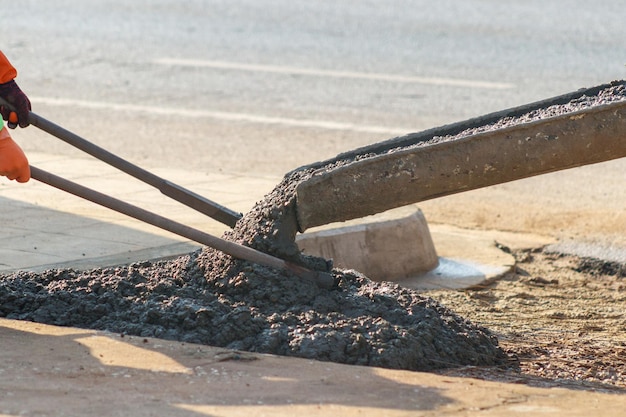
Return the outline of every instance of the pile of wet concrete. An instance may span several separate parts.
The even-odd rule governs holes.
[[[50,270],[40,274],[22,272],[2,277],[0,281],[0,316],[64,326],[74,326],[140,336],[148,336],[224,347],[233,349],[300,357],[351,364],[368,365],[402,369],[423,370],[462,365],[496,365],[506,363],[507,357],[487,330],[472,324],[429,298],[391,283],[376,283],[356,271],[331,270],[330,261],[300,255],[292,239],[293,248],[277,235],[291,228],[282,222],[293,205],[293,188],[310,174],[309,169],[290,174],[223,237],[333,274],[334,288],[325,289],[289,273],[235,259],[210,247],[169,261],[143,262],[116,268],[75,271],[70,269]]]
[[[69,269],[49,270],[39,274],[22,272],[0,277],[0,316],[57,325],[106,330],[122,334],[162,338],[256,352],[268,353],[344,363],[414,370],[423,370],[466,365],[501,365],[507,363],[508,357],[498,346],[497,339],[486,330],[469,322],[430,298],[391,283],[376,283],[356,271],[333,270],[329,261],[300,254],[291,235],[296,232],[292,224],[284,223],[293,207],[295,185],[310,175],[313,170],[305,169],[290,174],[223,237],[293,261],[308,267],[332,273],[335,283],[331,289],[323,288],[290,273],[235,259],[210,247],[169,261],[141,262],[122,267],[81,271]]]
[[[414,370],[424,370],[463,365],[500,365],[508,363],[507,355],[498,347],[497,339],[487,330],[469,322],[435,301],[416,292],[390,283],[373,282],[358,272],[334,269],[329,261],[300,254],[294,241],[298,226],[293,223],[296,185],[320,169],[328,169],[373,155],[369,152],[344,154],[332,160],[299,169],[286,175],[282,182],[237,223],[235,228],[225,234],[225,238],[298,263],[313,269],[332,272],[336,285],[330,289],[320,288],[291,274],[236,259],[209,248],[168,261],[142,262],[116,268],[77,271],[70,269],[50,270],[40,274],[22,272],[0,277],[0,316],[64,326],[74,326],[140,336],[149,336],[257,352],[269,353],[345,363]],[[625,99],[624,83],[614,85],[607,96]],[[598,104],[597,96],[571,104],[577,109]],[[519,124],[540,116],[530,115],[517,118]],[[572,111],[561,108],[552,111]]]
[[[124,267],[86,271],[58,270],[37,274],[21,273],[2,278],[0,315],[11,318],[67,326],[101,329],[128,335],[149,336],[244,350],[355,364],[419,370],[471,364],[477,365],[500,364],[506,359],[493,336],[430,299],[393,285],[376,283],[355,272],[335,272],[339,284],[333,290],[323,290],[298,278],[243,262],[234,262],[213,254],[197,252],[169,262],[139,263]]]

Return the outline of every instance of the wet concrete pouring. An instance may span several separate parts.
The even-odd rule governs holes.
[[[356,271],[332,269],[329,261],[300,254],[294,242],[297,226],[292,221],[296,185],[321,167],[317,164],[288,173],[281,183],[248,213],[225,238],[298,263],[313,269],[332,272],[336,285],[331,289],[324,289],[285,272],[234,259],[210,247],[169,261],[141,262],[122,267],[77,271],[70,269],[49,270],[40,274],[20,272],[0,277],[0,317],[58,325],[98,329],[124,334],[184,341],[242,350],[315,359],[325,361],[412,370],[428,370],[464,366],[517,366],[516,360],[498,345],[498,339],[486,328],[472,323],[428,296],[385,282],[374,282]],[[593,97],[584,97],[573,102],[485,127],[491,129],[592,106],[615,100],[626,100],[625,84],[617,84]],[[345,164],[372,154],[345,154],[324,164],[322,168]],[[432,140],[455,140],[451,137]],[[473,133],[463,132],[458,137]]]

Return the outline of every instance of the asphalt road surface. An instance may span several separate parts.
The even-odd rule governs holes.
[[[522,2],[474,1],[306,1],[229,0],[210,1],[34,0],[13,3],[0,14],[2,49],[20,71],[18,82],[31,98],[35,112],[142,166],[178,168],[200,173],[218,171],[280,176],[291,169],[359,146],[626,77],[626,33],[624,1],[528,1]],[[541,233],[580,243],[616,259],[626,258],[626,161],[618,161],[558,173],[429,202],[423,205],[428,220],[464,226]],[[13,134],[26,151],[71,153],[75,150],[33,128]]]

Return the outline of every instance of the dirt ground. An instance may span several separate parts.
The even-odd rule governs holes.
[[[515,252],[516,266],[513,272],[482,288],[453,292],[435,291],[427,293],[462,316],[491,330],[498,337],[500,345],[519,361],[519,371],[469,368],[449,370],[448,374],[533,385],[626,393],[626,279],[626,263],[624,259],[626,244],[626,189],[623,185],[626,178],[626,157],[618,160],[553,173],[420,203],[429,224],[447,224],[472,230],[494,230],[550,236],[560,243],[583,242],[582,248],[598,248],[583,257],[545,253],[540,248]],[[610,262],[593,261],[594,253],[614,255]]]
[[[441,373],[452,376],[466,376],[495,381],[503,381],[543,387],[557,387],[606,392],[626,392],[626,373],[623,366],[626,355],[626,265],[613,262],[604,262],[535,249],[515,252],[516,266],[512,272],[486,286],[460,291],[431,291],[427,294],[476,324],[484,325],[496,334],[502,347],[511,355],[511,369],[483,368],[456,368]]]

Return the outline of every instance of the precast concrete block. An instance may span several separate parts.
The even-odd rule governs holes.
[[[355,220],[318,227],[297,236],[296,241],[299,248],[306,254],[332,259],[335,266],[344,269],[354,269],[377,281],[400,281],[423,273],[438,267],[438,258],[426,220],[421,210],[415,206],[407,206],[379,214]]]

